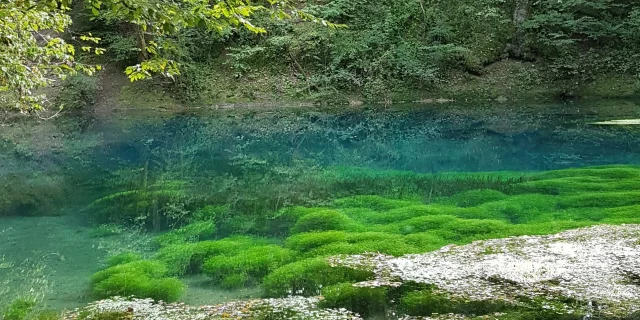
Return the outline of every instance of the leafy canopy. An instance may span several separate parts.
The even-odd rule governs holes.
[[[42,110],[49,104],[45,94],[38,94],[38,89],[78,72],[93,74],[100,67],[80,63],[75,58],[75,46],[80,44],[83,51],[102,54],[104,50],[95,46],[101,39],[90,35],[73,35],[69,30],[72,20],[69,14],[72,0],[17,0],[0,3],[0,93],[5,105],[11,105],[23,111]],[[263,3],[255,3],[250,0],[82,0],[95,17],[129,25],[137,29],[140,63],[125,69],[131,81],[146,79],[156,72],[170,77],[179,74],[178,64],[167,57],[172,47],[171,36],[186,28],[200,28],[219,32],[240,27],[256,33],[265,33],[266,29],[253,25],[250,18],[258,12],[269,12],[271,19],[298,19],[318,22],[330,27],[337,26],[296,9],[286,1],[268,0]]]

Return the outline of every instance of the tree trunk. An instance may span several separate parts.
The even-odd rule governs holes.
[[[140,63],[149,59],[149,56],[147,50],[147,45],[144,31],[141,26],[137,25],[135,25],[135,31],[138,49],[140,50],[139,53],[139,57]]]
[[[526,33],[522,26],[523,22],[525,22],[530,16],[532,4],[533,0],[515,0],[515,6],[513,14],[513,21],[515,29],[515,32],[513,40],[508,49],[508,53],[515,58],[519,58],[523,59],[530,58],[530,55],[526,47]]]

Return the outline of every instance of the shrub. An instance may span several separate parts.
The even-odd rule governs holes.
[[[209,239],[215,235],[216,228],[213,221],[199,221],[187,225],[178,229],[170,231],[155,238],[155,242],[160,246],[165,246],[173,244],[178,244],[186,242],[194,242]]]
[[[110,268],[111,267],[118,265],[124,264],[135,261],[141,260],[142,258],[139,254],[131,252],[124,252],[122,253],[112,256],[107,259],[107,264]]]
[[[95,77],[87,76],[80,73],[76,75],[69,77],[63,82],[62,89],[55,98],[55,103],[59,105],[63,105],[66,110],[78,110],[93,106],[96,102],[98,97],[98,93],[100,89],[99,80]]]
[[[332,308],[344,308],[357,313],[366,318],[372,315],[383,314],[388,307],[387,292],[387,288],[383,287],[374,288],[360,287],[354,287],[352,283],[341,283],[322,288],[322,295],[324,298],[320,305],[321,307]]]
[[[341,230],[356,230],[361,227],[354,221],[339,211],[331,210],[326,209],[314,212],[301,217],[291,229],[291,234],[314,231]]]
[[[203,267],[203,271],[214,279],[215,282],[220,283],[229,288],[233,282],[238,285],[244,285],[247,281],[252,280],[258,282],[269,273],[281,266],[293,261],[295,256],[293,251],[273,245],[261,246],[248,249],[231,256],[221,255],[212,257],[206,261]],[[245,279],[240,283],[239,279]],[[245,275],[241,278],[239,275]]]
[[[280,297],[290,295],[314,296],[320,294],[320,288],[343,282],[355,282],[367,280],[372,278],[373,274],[368,271],[358,270],[342,267],[331,267],[328,263],[325,258],[309,258],[285,265],[277,269],[264,278],[263,285],[263,289],[266,296],[273,297]]]
[[[134,296],[142,298],[149,298],[171,302],[177,300],[184,291],[184,285],[177,279],[166,277],[167,271],[166,267],[161,263],[157,261],[145,260],[140,260],[123,264],[119,264],[98,272],[92,276],[91,283],[93,294],[98,298],[106,298],[112,296]]]
[[[495,190],[487,189],[482,189],[478,190],[472,190],[460,193],[453,196],[445,200],[448,203],[452,203],[458,206],[463,207],[472,207],[489,202],[501,200],[507,197],[501,192]]]

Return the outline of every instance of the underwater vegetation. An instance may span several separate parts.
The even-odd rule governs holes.
[[[47,176],[23,176],[16,174],[5,174],[0,176],[0,217],[5,216],[13,216],[22,215],[26,216],[45,215],[51,215],[58,208],[62,205],[65,192],[61,179]]]
[[[244,168],[235,174],[203,172],[189,180],[161,180],[139,184],[134,187],[116,187],[117,191],[101,197],[91,203],[85,210],[97,224],[116,223],[129,226],[137,226],[147,230],[160,231],[178,228],[194,221],[209,220],[215,221],[218,236],[226,236],[237,234],[259,234],[265,236],[283,237],[289,234],[289,223],[298,219],[278,212],[282,209],[298,205],[309,207],[331,205],[333,200],[356,195],[376,195],[388,198],[415,198],[430,202],[439,197],[453,195],[462,191],[480,189],[490,189],[505,192],[513,185],[528,179],[526,174],[509,172],[492,174],[482,173],[421,174],[404,171],[384,171],[352,167],[334,167],[323,169],[314,166],[300,165],[293,168],[274,167]]]
[[[374,279],[372,271],[330,266],[326,259],[330,256],[371,252],[396,256],[434,251],[448,244],[465,244],[478,240],[525,235],[543,235],[591,225],[640,223],[640,166],[602,166],[517,175],[513,173],[479,174],[447,174],[436,177],[400,171],[379,172],[358,181],[363,184],[345,187],[362,194],[329,199],[316,206],[289,205],[253,221],[255,213],[231,215],[216,204],[203,204],[201,208],[194,208],[187,223],[155,238],[156,253],[145,261],[132,252],[110,258],[107,268],[95,274],[92,280],[92,293],[100,298],[118,295],[173,301],[179,299],[184,287],[176,277],[205,273],[211,280],[211,285],[227,289],[249,286],[260,286],[265,297],[308,296],[324,296],[320,306],[347,309],[366,317],[388,313],[391,308],[407,315],[424,316],[436,313],[486,314],[505,311],[505,306],[466,302],[448,298],[433,287],[404,285],[400,288],[357,288],[351,284]],[[546,315],[530,309],[513,310],[513,319],[553,319],[553,315]],[[253,225],[232,236],[218,230],[249,222]],[[431,183],[421,184],[416,181],[440,181],[445,186],[435,192]],[[350,177],[365,175],[366,170],[348,170]],[[334,177],[341,174],[324,172]],[[269,233],[270,225],[277,229]],[[330,180],[333,187],[337,180]]]
[[[180,297],[184,290],[184,285],[178,279],[168,277],[167,267],[162,262],[147,260],[134,260],[126,263],[129,259],[120,259],[112,258],[110,262],[116,264],[111,266],[104,270],[98,272],[92,276],[91,281],[93,295],[98,298],[104,298],[114,296],[131,296],[148,297],[156,300],[169,301],[167,302],[175,301]]]

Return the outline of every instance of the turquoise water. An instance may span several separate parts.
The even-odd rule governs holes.
[[[486,182],[478,188],[496,188],[502,192],[508,179],[522,179],[533,172],[590,166],[640,164],[640,130],[633,126],[613,126],[593,125],[594,121],[639,117],[640,109],[628,103],[618,109],[610,102],[604,111],[596,105],[565,104],[523,107],[448,105],[429,107],[408,106],[394,109],[372,107],[354,110],[330,111],[288,109],[144,116],[134,114],[116,115],[108,120],[83,121],[84,125],[70,129],[60,124],[62,135],[51,142],[32,143],[5,138],[0,151],[0,176],[5,180],[0,211],[0,305],[20,296],[37,296],[40,305],[55,309],[74,308],[95,299],[90,286],[91,275],[105,267],[106,259],[111,255],[131,250],[151,259],[158,249],[155,236],[187,224],[206,205],[217,208],[215,239],[241,234],[268,237],[276,246],[284,242],[286,230],[281,232],[262,217],[295,205],[328,206],[335,198],[372,193],[392,198],[432,199],[458,194],[461,183],[441,188],[402,190],[386,186],[365,187],[361,176],[389,175],[397,171],[444,176],[462,173],[499,172],[491,174],[498,182]],[[213,304],[235,299],[261,296],[260,283],[251,282],[229,291],[203,274],[179,275],[188,288],[179,300],[194,304]],[[134,196],[121,196],[99,201],[122,192],[134,192]],[[406,176],[399,174],[383,183],[389,184]],[[340,182],[323,183],[340,174]]]

